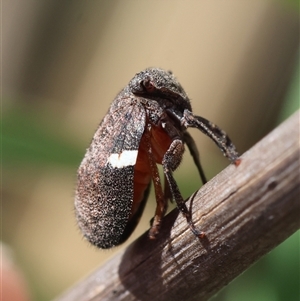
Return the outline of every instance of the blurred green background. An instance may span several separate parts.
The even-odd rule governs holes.
[[[83,277],[148,229],[149,221],[153,217],[155,201],[152,192],[141,223],[127,243],[110,251],[97,250],[86,243],[77,229],[73,209],[73,200],[77,169],[95,130],[116,94],[125,86],[135,73],[151,65],[172,70],[190,96],[194,112],[216,123],[228,133],[242,154],[249,148],[299,108],[299,1],[258,0],[252,1],[229,0],[225,2],[201,1],[157,1],[62,1],[4,0],[2,6],[2,139],[1,229],[3,242],[12,250],[16,262],[25,276],[31,300],[49,300]],[[299,300],[299,231],[221,291],[213,300],[257,300],[268,301]],[[192,131],[200,151],[203,165],[208,177],[212,177],[229,164],[210,140],[196,131]],[[184,161],[175,175],[183,195],[187,197],[200,187],[197,172],[187,151]]]

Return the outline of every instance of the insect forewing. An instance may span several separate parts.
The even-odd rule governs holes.
[[[134,166],[136,162],[140,142],[145,126],[146,114],[143,106],[133,98],[125,98],[117,97],[112,104],[108,113],[105,117],[97,130],[82,162],[78,170],[78,181],[75,202],[75,210],[79,226],[87,239],[93,244],[101,248],[108,248],[120,244],[124,239],[122,236],[130,215],[131,208],[133,200]]]

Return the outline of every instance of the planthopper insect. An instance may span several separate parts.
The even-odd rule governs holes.
[[[175,200],[178,208],[185,217],[192,232],[199,237],[204,237],[204,233],[197,230],[192,222],[191,216],[172,174],[180,164],[184,151],[184,143],[188,146],[203,183],[206,181],[199,159],[199,154],[193,139],[187,131],[189,127],[196,128],[212,139],[231,162],[238,166],[240,161],[235,147],[225,132],[209,121],[193,114],[189,98],[172,73],[156,68],[149,68],[136,74],[126,87],[117,95],[95,133],[91,143],[78,170],[78,180],[75,201],[75,208],[78,224],[86,239],[98,247],[104,249],[119,245],[129,237],[137,225],[144,209],[152,180],[154,185],[157,206],[149,233],[149,237],[153,239],[157,236],[168,204],[168,200]],[[162,164],[165,181],[163,190],[160,179],[157,164]]]

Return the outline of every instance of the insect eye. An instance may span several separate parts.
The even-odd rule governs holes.
[[[142,83],[142,84],[144,88],[147,92],[154,92],[156,88],[155,87],[151,81],[149,80],[144,80]]]

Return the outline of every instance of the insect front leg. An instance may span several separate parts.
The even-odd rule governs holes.
[[[226,133],[215,124],[202,117],[193,115],[194,114],[185,108],[183,117],[181,120],[182,125],[186,127],[192,127],[197,128],[213,140],[223,153],[225,157],[226,157],[233,163],[237,166],[240,164],[241,160],[235,146],[234,145]]]
[[[195,227],[192,221],[192,218],[190,213],[186,206],[185,202],[180,192],[176,182],[172,174],[173,171],[177,168],[181,161],[184,150],[183,142],[179,139],[174,139],[171,144],[169,148],[165,154],[163,158],[162,164],[164,173],[169,185],[173,198],[176,202],[178,208],[182,213],[184,215],[191,230],[197,237],[204,238],[204,232],[199,232]]]

